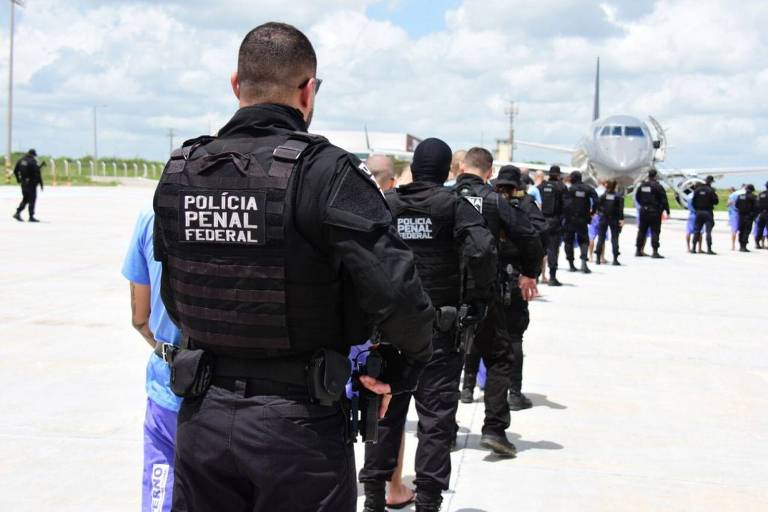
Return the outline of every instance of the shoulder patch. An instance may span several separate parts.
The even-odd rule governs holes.
[[[463,196],[478,212],[482,214],[483,212],[483,199],[482,197],[474,196]]]

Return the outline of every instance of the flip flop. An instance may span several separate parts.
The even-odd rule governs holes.
[[[406,507],[415,502],[415,490],[409,489],[411,492],[411,498],[403,502],[392,504],[386,504],[386,508],[393,509],[397,510],[406,508]]]

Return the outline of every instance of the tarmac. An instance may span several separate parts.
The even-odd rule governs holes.
[[[768,252],[731,253],[727,223],[719,221],[715,234],[716,256],[686,254],[683,222],[671,220],[663,225],[662,260],[632,257],[636,228],[628,224],[621,239],[623,267],[592,265],[593,275],[560,273],[563,288],[541,286],[542,298],[531,305],[532,323],[526,335],[524,392],[533,400],[534,408],[514,413],[508,434],[520,451],[516,459],[501,459],[478,447],[484,411],[479,390],[475,404],[460,405],[458,449],[452,454],[453,472],[442,510],[449,512],[561,511],[768,511],[768,365],[764,284]],[[150,347],[131,327],[128,285],[119,272],[138,211],[151,203],[152,187],[49,187],[38,196],[38,225],[17,222],[10,217],[20,197],[17,187],[0,187],[0,238],[2,242],[0,342],[0,511],[134,511],[139,509],[142,450],[142,425],[145,406],[144,373]],[[407,428],[405,479],[412,482],[417,417],[412,409]],[[356,445],[358,469],[362,463],[362,445]]]

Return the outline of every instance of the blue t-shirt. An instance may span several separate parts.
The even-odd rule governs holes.
[[[542,201],[542,197],[539,189],[536,186],[530,185],[527,190],[527,194],[532,196],[539,207],[541,207]]]
[[[179,344],[180,332],[168,315],[160,296],[162,264],[154,260],[153,249],[153,234],[154,212],[149,208],[142,211],[139,215],[121,272],[128,280],[138,284],[150,286],[151,294],[149,327],[157,342]],[[170,390],[170,370],[169,365],[153,353],[148,362],[146,374],[146,391],[149,398],[159,406],[175,411],[179,410],[181,399]]]

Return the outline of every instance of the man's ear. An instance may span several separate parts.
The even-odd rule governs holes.
[[[237,71],[236,71],[231,74],[230,82],[231,80],[231,86],[234,94],[238,100],[240,100],[240,96],[241,94]]]
[[[312,111],[314,106],[314,97],[315,79],[311,78],[305,87],[299,90],[299,100],[300,110],[306,114]]]

